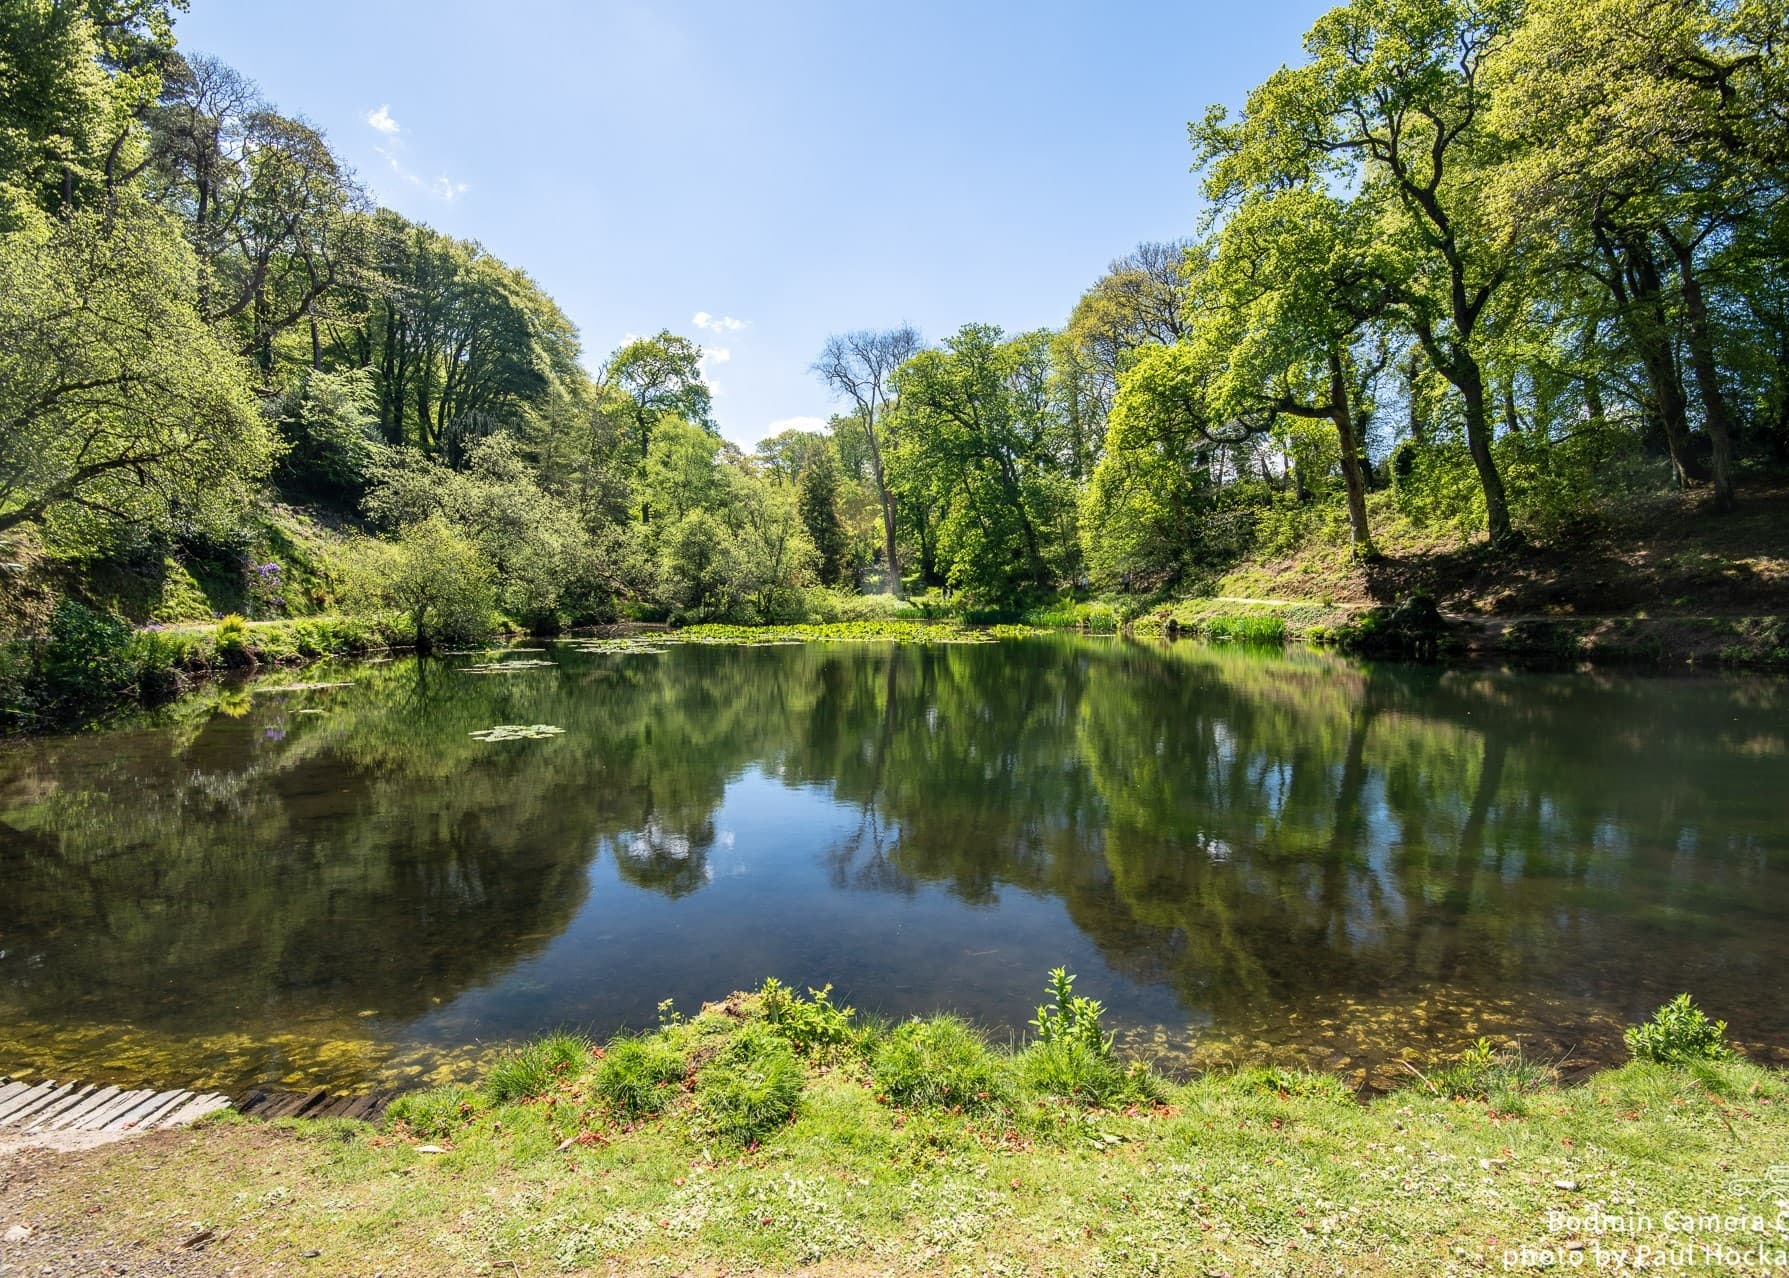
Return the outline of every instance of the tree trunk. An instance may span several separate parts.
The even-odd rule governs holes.
[[[1485,392],[1481,371],[1475,359],[1467,352],[1456,349],[1447,374],[1462,396],[1468,445],[1485,496],[1489,538],[1494,545],[1507,544],[1513,536],[1505,490],[1491,451]]]
[[[1330,411],[1341,449],[1341,462],[1347,497],[1353,553],[1358,557],[1370,556],[1373,552],[1365,498],[1366,485],[1361,460],[1361,450],[1349,401],[1348,386],[1340,353],[1332,349],[1328,357],[1330,385]]]
[[[1623,317],[1647,377],[1655,420],[1664,435],[1678,488],[1687,488],[1695,480],[1703,477],[1691,451],[1686,401],[1663,303],[1662,285],[1655,262],[1644,246],[1627,245],[1624,249],[1623,271],[1632,297],[1617,295],[1623,306]]]
[[[1712,329],[1690,249],[1672,240],[1671,245],[1678,262],[1681,288],[1688,320],[1687,335],[1691,364],[1704,410],[1704,425],[1710,437],[1715,510],[1731,510],[1735,505],[1732,471],[1733,455],[1733,434],[1731,418],[1719,381]]]

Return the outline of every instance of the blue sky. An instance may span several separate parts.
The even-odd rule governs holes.
[[[216,54],[257,81],[278,107],[320,126],[381,202],[528,269],[578,325],[593,369],[628,336],[669,328],[703,341],[722,433],[747,446],[779,426],[824,417],[834,406],[807,369],[828,332],[909,322],[934,341],[973,320],[1016,330],[1062,324],[1079,293],[1135,242],[1191,233],[1200,210],[1184,127],[1212,101],[1233,104],[1277,66],[1299,58],[1299,39],[1324,4],[1279,0],[1251,4],[851,3],[846,0],[656,3],[195,0],[177,28],[184,49]]]

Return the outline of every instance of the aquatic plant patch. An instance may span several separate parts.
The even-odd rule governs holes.
[[[563,735],[565,730],[561,727],[543,724],[527,725],[500,725],[468,733],[473,739],[485,742],[501,742],[543,739]]]

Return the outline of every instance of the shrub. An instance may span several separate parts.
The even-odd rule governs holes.
[[[1032,1023],[1042,1044],[1070,1044],[1079,1046],[1100,1057],[1109,1056],[1112,1040],[1100,1027],[1104,1008],[1099,1001],[1073,994],[1075,977],[1061,966],[1051,971],[1046,989],[1052,1001],[1039,1007]]]
[[[1007,1090],[1001,1063],[974,1029],[958,1017],[946,1015],[903,1023],[888,1034],[872,1055],[871,1070],[878,1085],[891,1101],[904,1105],[977,1110],[999,1104]]]
[[[1636,1059],[1671,1065],[1688,1064],[1692,1062],[1720,1060],[1732,1054],[1732,1050],[1725,1040],[1726,1022],[1709,1020],[1686,993],[1682,993],[1658,1009],[1650,1022],[1626,1028],[1624,1037],[1629,1050]]]
[[[47,695],[66,712],[103,706],[122,695],[135,676],[127,654],[131,631],[123,620],[109,613],[98,612],[66,599],[56,606],[41,653],[42,676]]]
[[[1095,1050],[1080,1041],[1037,1042],[1018,1057],[1017,1066],[1022,1084],[1034,1094],[1072,1099],[1091,1106],[1108,1107],[1159,1102],[1165,1094],[1159,1080],[1140,1062],[1121,1067],[1107,1052]]]
[[[659,1036],[617,1037],[608,1046],[592,1080],[592,1092],[616,1110],[631,1116],[659,1113],[674,1095],[674,1087],[685,1075],[685,1064],[679,1052]]]
[[[803,999],[775,978],[768,978],[759,991],[766,1022],[800,1054],[807,1055],[852,1046],[860,1040],[860,1033],[852,1022],[856,1010],[851,1007],[837,1007],[830,1002],[831,985],[809,990],[807,999]]]
[[[757,1144],[791,1120],[799,1104],[803,1083],[802,1069],[787,1041],[763,1026],[750,1026],[738,1032],[716,1058],[698,1073],[697,1087],[708,1130],[716,1136],[743,1146]]]
[[[493,1103],[508,1103],[536,1098],[546,1094],[559,1081],[578,1072],[589,1060],[591,1044],[581,1035],[565,1032],[555,1032],[510,1052],[491,1067],[484,1080],[484,1092]]]
[[[418,1137],[447,1138],[466,1123],[477,1110],[478,1094],[466,1087],[446,1086],[402,1095],[393,1100],[384,1112],[384,1123],[388,1126],[401,1123]]]
[[[253,659],[248,643],[248,628],[246,619],[239,614],[229,614],[221,619],[215,629],[214,640],[217,655],[226,666],[237,666],[250,664]]]
[[[1527,1060],[1519,1048],[1500,1052],[1485,1038],[1480,1037],[1457,1061],[1434,1072],[1429,1079],[1432,1090],[1446,1097],[1490,1102],[1501,1110],[1514,1109],[1513,1099],[1542,1089],[1552,1080],[1552,1071],[1539,1063]]]

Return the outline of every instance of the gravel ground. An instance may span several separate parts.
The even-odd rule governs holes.
[[[59,1149],[13,1135],[0,1142],[0,1278],[133,1278],[175,1274],[199,1278],[241,1272],[235,1268],[221,1269],[211,1263],[202,1243],[182,1250],[178,1240],[142,1240],[133,1245],[92,1244],[72,1207],[56,1193],[57,1181],[76,1171],[88,1173],[98,1170],[111,1151],[90,1141]],[[130,1193],[130,1186],[102,1178],[94,1183],[105,1191],[82,1195],[95,1201],[86,1209],[89,1213],[103,1211],[105,1198]],[[128,1139],[172,1144],[184,1138],[181,1132],[131,1134]]]

